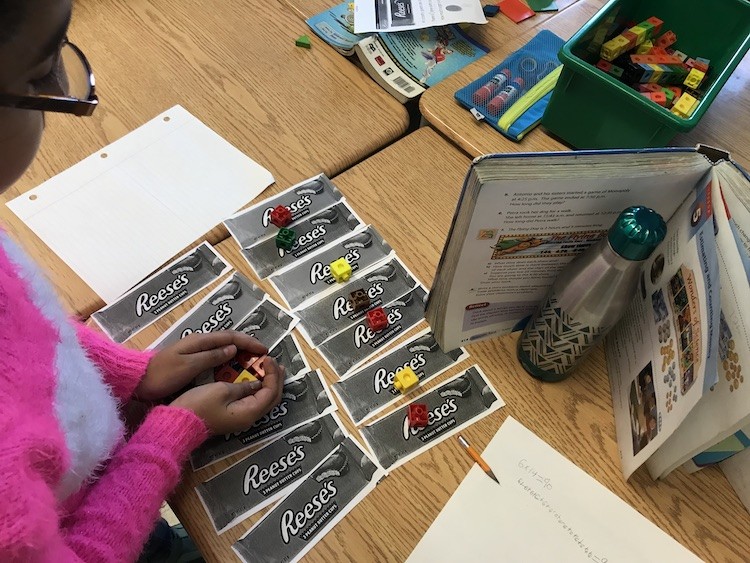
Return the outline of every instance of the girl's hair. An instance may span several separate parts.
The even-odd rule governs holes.
[[[25,0],[0,0],[0,44],[4,43],[12,38],[16,32],[26,13],[26,4]]]

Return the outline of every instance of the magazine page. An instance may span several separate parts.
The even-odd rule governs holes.
[[[436,0],[429,2],[414,2],[410,0],[354,0],[355,20],[355,33],[402,31],[463,23],[487,23],[480,0],[451,0],[447,2]]]
[[[713,173],[709,172],[700,184],[698,189],[688,197],[667,224],[667,237],[644,264],[639,292],[622,319],[606,339],[605,345],[615,416],[615,424],[624,475],[626,479],[658,449],[677,429],[701,398],[717,381],[718,328],[720,310],[718,260],[715,241],[711,190]]]
[[[667,158],[665,154],[643,155],[578,155],[574,159],[566,155],[552,154],[541,157],[487,157],[473,166],[493,166],[495,174],[508,177],[484,181],[477,192],[464,238],[457,245],[455,275],[447,284],[444,320],[440,342],[448,350],[520,329],[526,317],[531,314],[562,268],[577,255],[602,237],[621,211],[631,205],[643,205],[653,208],[667,220],[710,168],[706,160],[683,161],[684,165],[657,173],[657,157],[663,165]],[[638,167],[627,164],[635,157],[655,165]],[[465,212],[459,207],[459,218]]]
[[[464,34],[458,26],[441,27],[373,36],[361,42],[359,47],[366,60],[361,62],[369,67],[368,72],[372,75],[377,72],[381,81],[387,83],[386,89],[395,88],[407,98],[414,97],[424,91],[424,88],[432,86],[486,54],[489,50]]]
[[[350,55],[358,42],[365,38],[368,34],[354,34],[354,4],[350,2],[344,2],[313,16],[306,20],[309,27],[320,37],[335,49],[345,55]]]

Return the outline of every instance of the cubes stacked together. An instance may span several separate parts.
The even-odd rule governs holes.
[[[673,48],[678,38],[671,30],[661,33],[664,21],[652,16],[646,20],[625,30],[602,44],[600,54],[601,59],[596,66],[601,70],[638,90],[645,97],[683,118],[689,118],[696,108],[700,99],[699,88],[704,82],[711,61],[701,58],[691,58],[686,54]]]

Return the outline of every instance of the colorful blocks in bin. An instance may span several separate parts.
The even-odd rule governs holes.
[[[291,223],[292,219],[292,215],[290,210],[286,207],[282,205],[279,205],[272,210],[270,214],[270,222],[276,226],[280,228],[285,227]]]
[[[666,108],[667,102],[667,98],[664,92],[642,92],[641,95],[647,98],[661,106]]]
[[[395,372],[394,381],[394,386],[400,393],[405,394],[417,386],[419,379],[411,367],[406,367]]]
[[[694,62],[693,68],[694,68],[702,72],[707,73],[710,65],[710,61],[711,60],[699,57],[695,57]]]
[[[691,116],[698,104],[698,100],[691,95],[685,92],[680,97],[675,103],[671,111],[680,117],[687,118]]]
[[[352,273],[352,269],[350,265],[346,259],[342,257],[336,260],[330,264],[330,269],[332,277],[339,283],[347,282],[350,278]]]
[[[636,36],[636,46],[640,45],[644,41],[648,38],[649,29],[645,28],[639,24],[630,28],[629,31]]]
[[[388,319],[387,315],[382,307],[378,307],[371,310],[366,313],[366,317],[369,328],[374,332],[378,332],[384,329],[388,326]]]
[[[358,289],[350,293],[349,301],[352,306],[354,312],[366,309],[371,305],[371,301],[366,290],[362,289]]]
[[[277,248],[281,248],[289,252],[294,246],[296,239],[296,234],[294,230],[283,227],[279,229],[275,239]]]
[[[427,405],[423,403],[413,403],[408,406],[407,415],[410,427],[415,428],[426,427],[429,423],[429,414]]]
[[[663,25],[663,21],[653,15],[646,20],[644,20],[653,26],[651,32],[652,30],[652,37],[660,33]]]
[[[667,31],[658,38],[656,42],[657,46],[664,48],[670,47],[672,45],[677,42],[677,37],[675,33],[671,31]]]
[[[604,43],[601,48],[600,54],[601,58],[607,61],[612,61],[631,48],[630,42],[626,38],[620,35]]]
[[[653,41],[647,40],[641,43],[636,49],[636,53],[639,54],[649,54],[652,49],[654,46],[652,42]]]

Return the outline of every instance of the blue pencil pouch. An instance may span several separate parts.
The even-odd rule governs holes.
[[[486,74],[456,92],[455,97],[460,104],[472,111],[476,118],[483,119],[507,137],[515,141],[519,141],[540,122],[549,101],[562,68],[557,56],[565,41],[548,30],[543,30],[523,47],[512,54]]]

